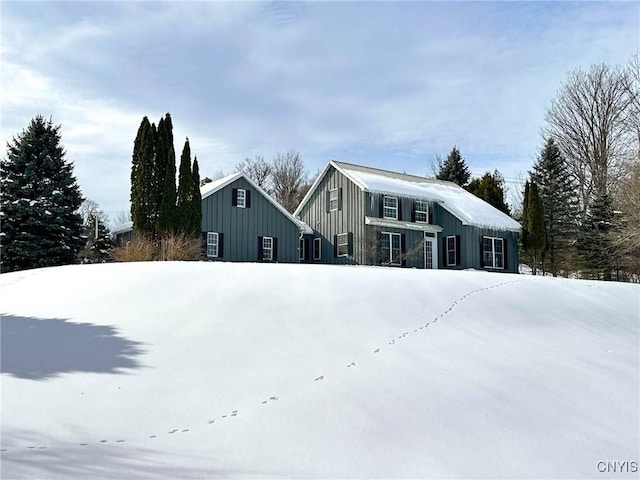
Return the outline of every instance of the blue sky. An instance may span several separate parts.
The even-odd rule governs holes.
[[[0,8],[2,44],[1,135],[4,142],[24,129],[34,115],[41,114],[62,125],[62,140],[84,195],[95,201],[113,218],[129,208],[129,179],[133,141],[143,115],[155,122],[168,111],[172,116],[178,157],[187,136],[203,177],[232,172],[239,160],[259,154],[270,160],[276,152],[299,150],[310,174],[314,174],[332,159],[425,175],[429,160],[457,145],[475,175],[498,168],[508,180],[526,175],[540,148],[544,114],[569,71],[596,63],[625,64],[640,48],[640,2],[204,2],[54,2],[1,1]]]

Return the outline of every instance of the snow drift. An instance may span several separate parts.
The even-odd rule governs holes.
[[[639,357],[640,287],[633,285],[474,272],[452,272],[360,267],[210,263],[143,263],[71,266],[0,275],[2,402],[1,477],[10,478],[594,478],[616,465],[616,478],[637,477],[639,441]]]

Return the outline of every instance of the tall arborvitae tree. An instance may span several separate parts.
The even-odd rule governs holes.
[[[523,237],[522,239],[524,252],[529,255],[532,261],[532,273],[536,276],[538,267],[542,262],[545,253],[547,249],[547,239],[545,226],[543,205],[536,182],[528,182],[525,186],[525,197],[523,200],[523,216],[522,221]]]
[[[610,199],[607,194],[601,194],[588,207],[585,219],[582,225],[577,244],[578,251],[585,267],[589,271],[593,278],[605,280],[612,280],[612,272],[616,269],[612,234],[612,229],[614,221],[614,214]]]
[[[158,124],[155,141],[154,187],[156,194],[155,206],[157,213],[158,218],[159,217],[163,202],[163,198],[166,187],[166,177],[169,173],[168,169],[173,169],[174,175],[174,185],[175,183],[175,157],[173,139],[173,127],[171,117],[168,112],[163,119],[161,118]]]
[[[192,190],[190,212],[190,219],[186,233],[191,236],[195,237],[199,236],[202,230],[202,199],[200,189],[200,183],[199,166],[196,156],[193,163],[192,180]]]
[[[454,182],[460,186],[464,187],[468,184],[470,176],[470,171],[458,148],[454,146],[447,158],[442,164],[436,177],[437,179]]]
[[[134,230],[142,234],[155,234],[157,217],[156,212],[157,192],[155,188],[154,172],[155,168],[155,127],[151,125],[146,115],[142,121],[135,139],[133,153],[131,177],[131,213]]]
[[[530,186],[530,182],[526,181],[524,189],[522,205],[522,210],[520,222],[522,227],[521,236],[520,236],[522,256],[523,258],[528,254],[527,250],[529,233],[526,227],[526,222],[529,216],[529,206]]]
[[[191,210],[193,206],[192,198],[194,193],[193,182],[193,174],[191,164],[191,155],[189,141],[187,137],[184,145],[180,160],[179,173],[177,196],[177,213],[179,232],[186,234],[190,232],[192,224],[192,219]]]
[[[163,235],[176,233],[178,229],[176,206],[177,202],[177,195],[175,179],[176,175],[175,155],[173,152],[173,147],[171,147],[168,153],[168,158],[164,181],[164,189],[162,197],[160,210],[158,218],[157,229],[160,234]]]
[[[504,213],[510,214],[510,210],[505,201],[504,180],[502,176],[498,170],[494,170],[494,174],[487,172],[481,178],[472,180],[466,188],[471,193],[482,199]]]
[[[568,169],[566,161],[556,143],[552,138],[548,138],[533,169],[531,177],[539,187],[542,201],[547,231],[548,253],[545,257],[545,265],[548,265],[548,270],[555,276],[561,271],[567,275],[573,263],[580,211],[578,199],[577,187]]]
[[[2,272],[74,263],[84,242],[81,237],[82,219],[78,212],[82,202],[82,197],[77,182],[73,175],[73,164],[65,160],[65,152],[61,144],[60,126],[53,125],[52,121],[37,115],[24,131],[7,144],[7,157],[0,160],[0,205],[2,224],[2,231],[0,255]]]

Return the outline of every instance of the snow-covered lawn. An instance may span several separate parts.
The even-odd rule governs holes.
[[[171,478],[637,478],[640,446],[639,361],[640,286],[634,285],[487,273],[330,266],[160,262],[156,263],[83,265],[0,275],[2,401],[1,478],[19,478]]]

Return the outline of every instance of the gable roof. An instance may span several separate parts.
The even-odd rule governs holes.
[[[201,196],[203,200],[217,192],[235,181],[242,178],[251,185],[254,190],[260,194],[292,222],[296,225],[301,232],[307,234],[313,234],[313,231],[307,224],[296,218],[281,205],[269,195],[243,172],[238,172],[206,184],[200,187]]]
[[[363,191],[391,195],[397,195],[436,202],[466,225],[519,232],[521,228],[520,224],[509,216],[452,182],[432,179],[331,160],[323,170],[299,206],[293,214],[298,214],[302,207],[309,199],[331,166],[344,175]]]

